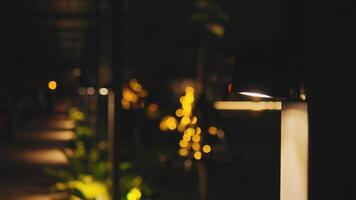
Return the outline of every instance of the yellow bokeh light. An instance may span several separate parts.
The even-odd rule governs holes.
[[[159,126],[161,131],[167,131],[168,129],[168,127],[166,126],[164,121],[161,121]]]
[[[129,192],[126,197],[127,197],[127,200],[140,200],[142,196],[141,191],[137,188],[132,188]]]
[[[141,92],[142,90],[142,85],[137,82],[137,80],[133,79],[130,81],[130,86],[133,90],[137,92]]]
[[[201,139],[200,135],[194,135],[192,138],[193,142],[200,142]]]
[[[184,96],[179,98],[181,99],[179,100],[182,105],[184,102]]]
[[[191,140],[191,136],[188,134],[184,134],[183,136],[183,140],[189,142]]]
[[[179,132],[183,132],[185,129],[186,127],[187,126],[180,123],[178,126],[178,130]]]
[[[197,122],[197,118],[198,117],[194,116],[191,121],[191,124],[196,124]]]
[[[191,94],[195,92],[194,88],[190,86],[186,88],[185,91],[186,93]]]
[[[177,109],[175,113],[177,117],[182,117],[183,115],[183,110],[181,109]]]
[[[201,129],[202,128],[198,127],[196,129],[196,134],[199,134],[197,135],[201,134]]]
[[[211,146],[209,145],[204,145],[203,148],[203,152],[206,153],[210,153],[211,151]]]
[[[194,102],[195,100],[194,96],[192,95],[187,95],[184,97],[184,101],[182,102],[187,103],[189,103],[190,104]]]
[[[199,151],[198,151],[194,153],[194,158],[197,160],[201,160],[202,156],[202,153]]]
[[[124,88],[123,91],[122,96],[123,94],[123,98],[127,101],[135,103],[138,101],[138,98],[136,94],[127,88]]]
[[[200,149],[200,144],[198,143],[193,143],[192,148],[194,149],[192,150],[199,151]]]
[[[192,108],[191,105],[187,105],[183,104],[183,115],[186,116],[190,116],[191,112],[192,112]]]
[[[127,100],[123,99],[121,101],[122,108],[126,110],[130,109],[130,104]]]
[[[184,140],[180,140],[179,145],[180,147],[184,148],[188,146],[188,142]]]
[[[176,118],[175,118],[171,116],[169,116],[165,121],[165,125],[167,126],[169,130],[175,130],[177,127],[177,122]]]
[[[218,130],[215,126],[211,126],[210,128],[209,126],[208,132],[212,135],[217,135]]]
[[[50,81],[48,84],[48,88],[51,90],[56,90],[57,88],[57,82],[55,81]]]
[[[186,149],[182,148],[183,149],[179,149],[178,154],[179,152],[179,155],[183,157],[188,155],[189,153],[190,152]]]
[[[190,128],[186,129],[185,133],[191,136],[193,136],[195,134],[195,130],[193,128]]]
[[[184,117],[181,119],[181,123],[184,125],[188,125],[190,122],[190,121],[189,117]]]

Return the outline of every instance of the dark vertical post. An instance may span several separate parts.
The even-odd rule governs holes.
[[[112,195],[114,200],[120,199],[120,182],[119,163],[120,153],[119,149],[120,133],[120,125],[119,121],[121,100],[120,94],[121,94],[120,88],[121,84],[120,71],[123,62],[122,57],[122,40],[123,14],[122,10],[123,0],[100,0],[99,7],[101,15],[100,26],[101,31],[100,44],[101,49],[100,52],[99,77],[101,84],[108,85],[110,90],[108,98],[108,116],[109,146],[110,160],[112,167],[111,175],[112,181]],[[112,77],[105,77],[108,73]],[[104,75],[101,73],[104,72]]]
[[[295,100],[300,100],[301,89],[304,88],[305,81],[306,65],[306,52],[307,30],[306,31],[307,23],[307,1],[305,0],[296,1],[282,0],[282,7],[283,11],[282,16],[282,28],[286,45],[286,48],[288,52],[287,55],[289,57],[291,86],[290,93],[290,99]]]
[[[123,26],[124,19],[123,10],[123,0],[109,0],[111,5],[111,13],[112,39],[112,75],[112,88],[115,95],[115,127],[113,139],[113,193],[113,199],[116,200],[120,199],[120,174],[119,170],[120,154],[120,150],[119,146],[120,140],[120,123],[121,93],[121,70],[123,63]]]

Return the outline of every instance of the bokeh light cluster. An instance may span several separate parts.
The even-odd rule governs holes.
[[[144,89],[142,85],[135,79],[131,79],[128,85],[124,86],[122,90],[122,97],[121,102],[122,108],[126,110],[133,109],[137,109],[144,108],[144,104],[143,99],[148,96],[148,91]]]
[[[204,154],[208,154],[212,152],[212,147],[208,144],[203,144],[203,134],[201,129],[198,124],[198,118],[193,112],[196,100],[194,88],[189,86],[185,90],[185,96],[180,97],[180,101],[181,107],[177,109],[174,116],[168,115],[162,118],[160,125],[160,129],[163,131],[177,131],[181,134],[181,138],[179,142],[179,147],[178,154],[183,157],[192,158],[196,160],[201,160]],[[223,131],[215,127],[214,131],[210,126],[209,131],[210,135],[218,136],[218,131],[222,137]]]

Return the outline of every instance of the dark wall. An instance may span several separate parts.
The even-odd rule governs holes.
[[[310,109],[310,126],[311,130],[310,137],[310,200],[331,199],[356,199],[356,162],[355,155],[356,151],[355,140],[356,138],[354,117],[356,109],[354,105],[355,77],[354,67],[356,63],[355,57],[356,53],[355,25],[356,23],[356,8],[354,2],[345,0],[335,2],[315,1],[309,2],[309,24],[308,31],[309,35],[308,52],[308,57]]]

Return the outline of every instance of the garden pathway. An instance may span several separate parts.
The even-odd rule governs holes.
[[[57,113],[46,115],[42,114],[34,117],[17,133],[12,141],[0,141],[0,200],[45,200],[62,199],[61,194],[49,194],[49,188],[54,180],[44,174],[44,168],[51,166],[65,165],[67,161],[60,149],[65,146],[65,142],[71,138],[73,134],[72,129],[74,125],[72,121],[68,120],[66,114]]]

